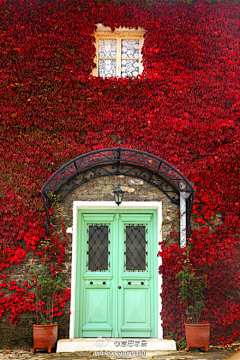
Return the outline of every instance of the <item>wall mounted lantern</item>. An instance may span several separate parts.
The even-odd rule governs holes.
[[[118,185],[114,191],[113,191],[115,203],[119,206],[122,202],[123,198],[123,195],[124,191],[120,188],[119,183]]]

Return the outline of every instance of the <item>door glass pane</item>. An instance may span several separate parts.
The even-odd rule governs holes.
[[[125,240],[126,246],[125,258],[126,260],[125,267],[127,271],[142,271],[146,270],[146,234],[146,230],[144,225],[127,225],[125,229],[126,237],[126,242]]]
[[[89,243],[88,251],[88,271],[103,271],[108,270],[108,254],[109,256],[108,247],[109,242],[108,237],[109,231],[107,225],[95,225],[90,225],[88,229],[88,245]]]

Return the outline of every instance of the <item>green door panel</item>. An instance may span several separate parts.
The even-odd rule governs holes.
[[[157,279],[158,274],[157,255],[157,210],[94,210],[78,210],[78,228],[76,290],[75,337],[95,337],[107,335],[111,337],[157,337],[158,284]]]
[[[151,324],[149,303],[150,299],[149,298],[150,289],[135,288],[128,289],[124,289],[123,314],[123,324],[121,327],[121,333],[122,337],[150,337],[151,328],[150,324]]]

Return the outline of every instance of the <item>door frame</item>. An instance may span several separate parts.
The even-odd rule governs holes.
[[[70,315],[69,338],[74,339],[75,316],[75,306],[76,284],[77,255],[77,217],[79,209],[84,210],[84,209],[88,210],[91,209],[95,210],[99,209],[105,210],[114,209],[112,210],[129,209],[157,209],[157,235],[158,247],[157,245],[158,253],[161,249],[162,233],[162,202],[122,202],[119,208],[116,203],[112,201],[73,201],[73,218],[72,239],[72,260],[71,283]],[[162,290],[162,275],[158,275],[158,307],[157,311],[158,317],[158,339],[162,339],[163,337],[162,321],[160,315],[162,308],[162,303],[160,294]],[[162,259],[159,255],[158,260],[158,269],[162,263]]]

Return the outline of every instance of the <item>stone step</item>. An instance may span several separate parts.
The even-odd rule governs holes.
[[[174,340],[153,339],[131,338],[115,338],[99,337],[97,338],[82,338],[66,339],[62,339],[57,342],[57,353],[62,352],[92,351],[97,352],[125,352],[137,352],[135,351],[144,353],[150,351],[172,351],[176,350],[176,344]]]

